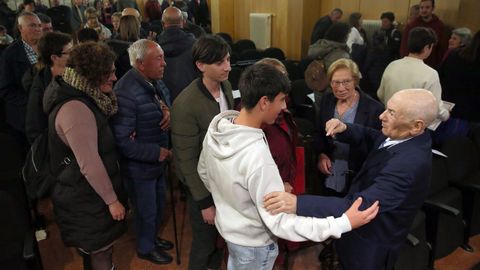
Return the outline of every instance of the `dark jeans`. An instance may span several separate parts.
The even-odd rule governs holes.
[[[135,220],[135,227],[137,247],[137,253],[146,254],[154,250],[155,246],[155,240],[160,227],[164,210],[166,194],[165,189],[165,180],[163,176],[159,178],[155,179],[142,180],[129,178],[126,183],[130,198],[134,208]]]
[[[213,269],[218,269],[220,268],[223,255],[223,248],[217,248],[217,242],[219,235],[214,225],[206,224],[203,220],[201,210],[189,191],[187,189],[187,202],[189,209],[190,217],[190,221],[192,228],[192,239],[191,250],[189,258],[189,270],[204,270],[208,268]]]

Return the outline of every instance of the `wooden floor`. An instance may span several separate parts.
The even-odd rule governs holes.
[[[177,265],[175,261],[176,256],[175,249],[169,252],[175,258],[173,263],[165,266],[161,265],[156,265],[140,259],[136,257],[135,250],[135,241],[130,216],[129,220],[129,232],[119,239],[114,248],[114,262],[116,269],[123,270],[131,269],[138,270],[154,270],[187,269],[190,249],[191,233],[187,210],[185,202],[180,200],[176,194],[176,217],[181,264]],[[82,261],[74,249],[64,247],[59,235],[58,229],[54,223],[51,205],[49,202],[42,202],[41,211],[46,215],[48,224],[47,226],[48,238],[39,242],[40,250],[44,267],[45,270],[82,270]],[[468,270],[474,265],[480,262],[480,234],[471,239],[470,243],[475,249],[475,253],[468,253],[459,248],[452,254],[442,259],[436,261],[435,265],[437,270]],[[317,259],[317,254],[321,248],[319,244],[303,249],[290,255],[288,261],[288,269],[308,270],[321,269],[321,266]],[[169,240],[174,241],[173,218],[171,205],[169,204],[166,216],[166,223],[161,233],[161,237]],[[224,264],[223,269],[227,269]]]

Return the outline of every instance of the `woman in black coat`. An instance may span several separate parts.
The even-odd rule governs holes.
[[[342,122],[353,123],[377,129],[381,129],[381,122],[378,117],[384,110],[384,106],[359,90],[360,73],[357,65],[351,59],[339,59],[333,63],[328,70],[328,75],[332,91],[323,97],[320,104],[319,135],[317,139],[319,156],[317,165],[322,174],[326,176],[325,183],[327,193],[334,195],[339,195],[348,191],[349,185],[349,181],[360,169],[367,154],[367,149],[362,149],[361,146],[353,146],[335,141],[326,136],[325,129],[325,123],[332,118],[340,119]]]
[[[28,99],[26,115],[26,133],[28,141],[32,143],[37,136],[47,127],[48,123],[47,115],[43,111],[43,98],[45,90],[55,76],[60,76],[63,72],[71,50],[73,45],[71,36],[60,32],[50,32],[43,35],[38,44],[39,56],[39,60],[37,63],[36,68],[38,71],[33,79],[32,85],[28,92]]]

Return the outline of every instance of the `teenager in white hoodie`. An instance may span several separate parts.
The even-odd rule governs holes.
[[[339,238],[341,234],[368,223],[378,213],[378,203],[364,211],[357,211],[362,199],[360,197],[345,214],[337,218],[332,217],[322,218],[300,217],[290,214],[270,215],[263,207],[263,198],[266,193],[285,189],[275,163],[270,153],[265,136],[260,127],[263,123],[272,124],[282,110],[286,108],[285,99],[290,83],[287,77],[271,65],[259,64],[252,66],[245,70],[240,80],[239,86],[243,107],[241,111],[225,111],[216,116],[212,121],[203,142],[203,147],[198,165],[198,172],[207,189],[212,193],[217,213],[215,220],[216,227],[226,241],[229,250],[228,269],[272,269],[278,250],[276,236],[293,241],[324,241],[330,237]]]

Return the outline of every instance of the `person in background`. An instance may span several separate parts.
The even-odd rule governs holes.
[[[264,133],[268,143],[268,147],[277,167],[286,192],[291,192],[297,194],[294,189],[297,172],[296,145],[297,147],[298,133],[296,123],[294,122],[292,114],[287,109],[283,109],[273,124],[262,124],[261,128]],[[274,265],[281,266],[285,265],[286,253],[289,248],[294,248],[296,243],[281,239],[279,239],[278,242],[279,253]],[[270,65],[276,68],[284,75],[288,77],[288,73],[282,62],[274,58],[263,58],[254,64],[263,64]]]
[[[112,26],[112,19],[111,17],[114,12],[115,12],[112,1],[110,0],[103,0],[102,4],[100,20],[106,26],[111,28]]]
[[[121,12],[116,12],[112,14],[112,38],[116,37],[117,34],[118,36],[120,22],[121,16],[122,18]]]
[[[389,99],[397,92],[403,89],[420,88],[431,91],[437,100],[439,108],[439,112],[438,119],[442,121],[446,121],[450,115],[448,110],[442,102],[442,89],[437,71],[424,63],[424,60],[427,59],[432,52],[437,41],[436,33],[431,28],[421,27],[416,27],[409,32],[408,45],[409,55],[398,60],[392,62],[388,65],[383,74],[380,86],[377,92],[377,96],[382,103],[386,105]]]
[[[93,29],[98,32],[99,38],[102,42],[103,41],[110,38],[111,36],[111,31],[99,21],[99,15],[98,11],[94,8],[90,7],[85,10],[85,16],[87,20],[87,23],[85,24],[85,28],[89,28]]]
[[[163,47],[165,54],[165,58],[168,68],[165,72],[164,77],[164,81],[170,91],[172,102],[173,102],[183,89],[189,85],[198,75],[194,65],[191,51],[196,38],[191,34],[183,31],[183,20],[182,13],[177,7],[167,7],[164,12],[162,18],[163,27],[164,29],[161,34],[157,36],[157,42]]]
[[[313,44],[319,40],[324,38],[325,35],[330,26],[334,23],[338,22],[341,18],[343,14],[343,11],[339,8],[335,8],[327,15],[322,17],[316,22],[312,31],[311,38],[311,44]]]
[[[366,33],[364,29],[362,27],[362,14],[358,12],[353,12],[349,17],[349,23],[351,27],[351,30],[348,36],[347,42],[346,43],[350,50],[351,53],[352,51],[352,45],[355,44],[360,45],[364,45],[366,42]]]
[[[143,28],[141,24],[142,22],[142,20],[140,12],[137,10],[139,9],[131,8],[130,7],[123,10],[122,11],[122,16],[128,16],[130,15],[135,17],[138,21],[140,25],[140,38],[147,38],[153,40],[153,39],[156,35],[156,33],[150,33]]]
[[[46,14],[51,18],[53,27],[55,31],[60,31],[64,33],[71,34],[73,31],[71,23],[72,19],[72,12],[71,8],[65,5],[60,4],[60,0],[51,0],[51,7],[47,10]]]
[[[419,4],[415,4],[409,8],[409,13],[407,18],[406,25],[407,25],[417,19],[420,15],[420,6]]]
[[[395,20],[395,16],[393,12],[384,12],[381,16],[381,20],[382,24],[380,29],[374,32],[372,38],[372,43],[368,51],[364,66],[362,72],[365,75],[364,80],[367,80],[367,84],[364,88],[364,91],[372,97],[376,98],[376,90],[379,88],[383,72],[388,65],[393,61],[399,58],[399,51],[401,39],[401,34],[394,24]]]
[[[136,245],[137,257],[158,264],[168,264],[172,262],[172,257],[164,251],[173,248],[173,243],[157,236],[161,225],[165,207],[166,191],[165,192],[166,180],[165,172],[167,163],[172,154],[169,148],[169,135],[168,131],[170,124],[169,91],[161,80],[166,66],[163,50],[156,42],[145,39],[141,39],[135,42],[128,48],[128,52],[132,68],[116,83],[114,91],[118,98],[118,112],[113,119],[113,130],[121,156],[121,167],[125,185],[134,208],[135,222]],[[123,16],[122,21],[127,17],[131,17],[135,20],[134,16]]]
[[[42,31],[43,33],[52,32],[54,31],[51,19],[50,17],[42,13],[37,13],[37,15],[39,18],[41,22],[42,26]]]
[[[138,6],[135,0],[118,0],[117,2],[117,6],[116,10],[118,11],[122,11],[127,8],[131,8],[136,9],[138,10]]]
[[[424,60],[425,63],[434,69],[438,69],[444,56],[447,49],[448,42],[448,38],[445,26],[444,24],[433,12],[435,8],[435,0],[420,0],[420,16],[416,19],[408,24],[405,28],[403,32],[403,37],[401,42],[400,53],[400,57],[408,56],[409,52],[408,48],[409,40],[409,34],[412,29],[416,27],[426,27],[431,29],[435,32],[438,41],[432,49],[430,56]]]
[[[134,16],[129,15],[127,16],[121,16],[120,22],[119,31],[115,38],[107,41],[107,43],[117,56],[115,64],[117,68],[116,71],[116,76],[121,79],[125,73],[131,69],[131,62],[129,58],[128,49],[131,44],[139,39],[139,35],[140,25],[138,21]]]
[[[6,27],[2,25],[0,25],[0,45],[7,45],[11,44],[14,40],[10,35],[8,35]]]
[[[467,135],[471,124],[476,124],[480,123],[480,115],[478,112],[478,107],[480,103],[480,93],[477,88],[480,84],[480,76],[478,76],[480,68],[480,31],[477,31],[468,45],[454,50],[446,57],[439,71],[440,80],[442,87],[442,98],[455,104],[451,112],[451,118],[437,128],[440,141],[452,135]]]
[[[211,22],[210,19],[210,13],[208,5],[208,2],[205,0],[192,0],[187,3],[188,9],[189,17],[193,23],[200,26],[206,30],[206,32],[209,32]]]
[[[85,11],[86,7],[83,3],[83,0],[73,0],[72,3],[72,22],[71,20],[72,30],[75,32],[82,28],[83,28],[86,23]]]
[[[166,8],[170,7],[173,3],[173,0],[162,0],[161,5],[161,14],[163,14],[163,12]]]
[[[35,11],[38,13],[44,13],[45,15],[46,11],[47,13],[48,7],[42,3],[42,0],[35,0],[34,4],[35,6]]]
[[[27,98],[26,91],[23,87],[22,82],[22,78],[27,70],[37,63],[38,51],[37,45],[42,33],[40,20],[36,14],[29,12],[22,12],[18,17],[17,21],[20,34],[20,38],[13,42],[3,51],[3,55],[0,59],[0,98],[4,101],[5,111],[5,120],[9,126],[8,131],[12,133],[22,146],[26,146],[25,127],[25,117]]]
[[[19,7],[19,11],[21,12],[25,11],[34,13],[36,11],[35,9],[35,5],[34,0],[24,0],[22,4]]]
[[[7,34],[8,34],[12,36],[15,34],[13,32],[16,19],[16,12],[11,9],[8,5],[6,0],[0,0],[0,25],[4,25],[7,30]]]
[[[98,42],[99,40],[99,36],[96,30],[89,28],[84,28],[77,31],[76,38],[77,43],[84,43],[90,41],[94,42]]]
[[[197,39],[200,37],[206,34],[205,30],[200,26],[192,22],[191,19],[192,14],[189,13],[187,4],[182,0],[178,1],[177,0],[172,2],[172,6],[177,8],[181,10],[182,11],[183,21],[183,28],[185,32],[192,33]]]
[[[37,66],[38,65],[33,65],[25,72],[22,78],[22,83],[23,87],[28,94],[30,90],[33,82],[34,77],[36,76],[38,71]],[[44,34],[49,32],[53,32],[53,28],[50,17],[44,14],[40,13],[37,14],[41,22],[42,28],[42,33]]]
[[[350,58],[350,54],[349,49],[346,43],[349,34],[351,30],[351,26],[345,23],[337,22],[332,25],[326,32],[324,39],[317,40],[314,44],[310,45],[308,52],[308,57],[314,59],[321,59],[325,66],[326,71],[332,63],[341,58]],[[322,91],[314,91],[314,99],[315,119],[319,120],[320,104],[323,95],[330,90],[328,86]]]
[[[221,37],[206,35],[195,42],[192,49],[192,57],[196,67],[201,73],[201,77],[196,79],[179,94],[173,103],[171,114],[171,131],[175,165],[178,177],[187,186],[187,204],[189,208],[192,237],[191,250],[188,269],[192,270],[219,269],[223,255],[223,249],[216,246],[219,235],[214,225],[216,210],[211,194],[204,185],[198,173],[197,168],[203,140],[209,125],[214,116],[221,112],[233,109],[234,104],[231,86],[228,80],[228,76],[231,69],[230,62],[230,47]]]
[[[47,88],[43,101],[44,111],[49,114],[48,132],[49,151],[52,164],[59,164],[62,173],[58,175],[51,195],[55,217],[63,241],[66,246],[75,247],[83,257],[84,269],[105,270],[115,269],[112,261],[113,243],[126,231],[125,208],[127,197],[123,189],[115,140],[108,120],[117,112],[117,100],[112,88],[115,80],[114,65],[115,56],[105,44],[89,42],[78,45],[71,51],[67,66],[61,77],[56,77]]]
[[[48,117],[43,111],[43,97],[46,89],[54,77],[62,75],[65,69],[68,58],[73,46],[72,39],[70,35],[59,32],[51,32],[43,35],[38,42],[38,48],[39,52],[38,61],[35,67],[37,71],[32,83],[31,87],[28,92],[28,98],[26,114],[26,135],[29,143],[33,143],[36,137],[42,133],[44,129],[48,127]]]
[[[140,25],[137,19],[133,16],[127,15],[129,16],[122,16],[120,20],[120,22],[118,34],[116,38],[123,41],[130,42],[134,42],[138,40],[140,35]]]
[[[470,44],[472,37],[471,31],[469,28],[463,27],[461,28],[457,28],[453,30],[452,29],[452,33],[448,42],[448,49],[445,54],[442,60],[442,62],[446,59],[448,55],[452,50],[463,47]]]
[[[145,3],[144,10],[145,20],[144,24],[146,28],[150,31],[160,34],[161,33],[163,29],[162,24],[162,16],[163,12],[161,8],[160,3],[156,0],[150,0]]]

